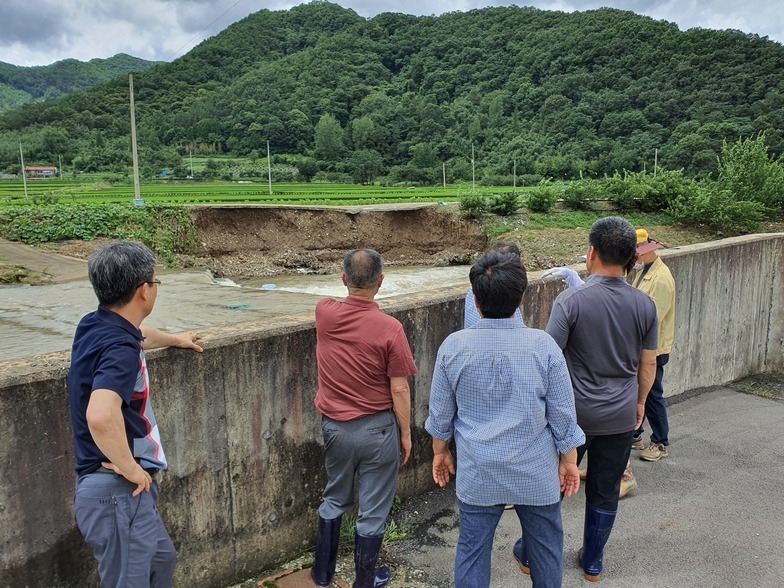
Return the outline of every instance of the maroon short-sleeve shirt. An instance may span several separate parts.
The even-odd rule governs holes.
[[[315,400],[316,407],[322,414],[336,421],[352,420],[392,408],[392,398],[390,388],[390,377],[410,377],[418,372],[401,323],[396,319],[383,313],[375,302],[349,296],[345,300],[323,299],[316,306],[318,389]]]

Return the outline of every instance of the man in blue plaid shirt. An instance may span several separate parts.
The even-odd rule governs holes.
[[[472,289],[481,318],[473,327],[449,335],[439,349],[432,381],[429,416],[424,427],[433,437],[433,477],[438,486],[445,487],[456,472],[460,530],[455,562],[455,588],[489,588],[492,546],[495,530],[506,505],[514,505],[524,537],[514,549],[515,556],[531,577],[535,588],[561,588],[563,572],[563,529],[561,515],[561,496],[573,496],[579,489],[576,448],[586,441],[577,421],[571,383],[564,356],[554,340],[543,331],[528,328],[513,315],[521,303],[528,277],[518,255],[489,251],[469,270]],[[457,469],[448,445],[454,438],[458,456]]]

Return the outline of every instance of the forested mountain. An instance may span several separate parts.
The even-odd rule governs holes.
[[[393,178],[409,181],[439,181],[443,161],[451,179],[471,177],[471,146],[475,152],[478,179],[510,179],[513,172],[563,178],[651,168],[658,149],[658,164],[694,175],[714,174],[722,142],[764,133],[772,154],[784,152],[784,45],[736,31],[678,30],[677,25],[610,8],[570,14],[519,7],[489,8],[426,18],[387,13],[368,20],[333,3],[317,1],[285,11],[263,10],[245,18],[177,60],[134,76],[140,155],[147,171],[175,166],[184,153],[264,154],[268,140],[274,154],[315,158],[322,170],[348,171],[359,161],[370,161]],[[21,107],[0,117],[0,170],[18,162],[18,141],[23,138],[27,162],[50,163],[60,157],[76,169],[126,171],[131,164],[127,78],[55,100]]]
[[[93,87],[129,73],[145,71],[160,62],[153,62],[123,54],[118,54],[108,59],[93,59],[88,62],[84,62],[73,59],[67,59],[45,66],[24,67],[0,62],[0,113],[6,112],[22,105],[42,100],[53,100],[74,91]]]

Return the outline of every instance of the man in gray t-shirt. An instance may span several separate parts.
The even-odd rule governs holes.
[[[588,449],[588,471],[586,481],[586,507],[583,547],[580,551],[580,559],[586,580],[598,581],[602,568],[603,550],[615,521],[621,478],[629,458],[633,432],[642,423],[646,398],[655,376],[658,329],[655,305],[649,297],[627,283],[623,275],[635,258],[636,234],[631,224],[618,217],[607,217],[594,222],[589,235],[589,250],[586,263],[590,276],[584,286],[563,291],[556,299],[546,330],[563,350],[571,376],[578,422],[586,435],[586,443],[578,449],[578,464]]]

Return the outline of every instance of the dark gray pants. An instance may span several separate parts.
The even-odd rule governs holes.
[[[136,487],[123,477],[104,471],[83,476],[77,480],[74,504],[76,523],[87,543],[93,547],[102,588],[169,588],[172,584],[176,561],[176,551],[157,510],[158,490],[157,482],[153,480],[149,492],[141,492],[137,497],[131,496]]]
[[[326,417],[322,417],[322,430],[324,441],[325,467],[328,481],[323,493],[323,501],[319,509],[320,516],[325,519],[335,519],[354,507],[355,475],[357,484],[358,504],[357,532],[366,536],[382,536],[386,529],[386,521],[394,499],[400,458],[400,442],[398,426],[393,411],[389,410],[350,421],[335,421]]]

